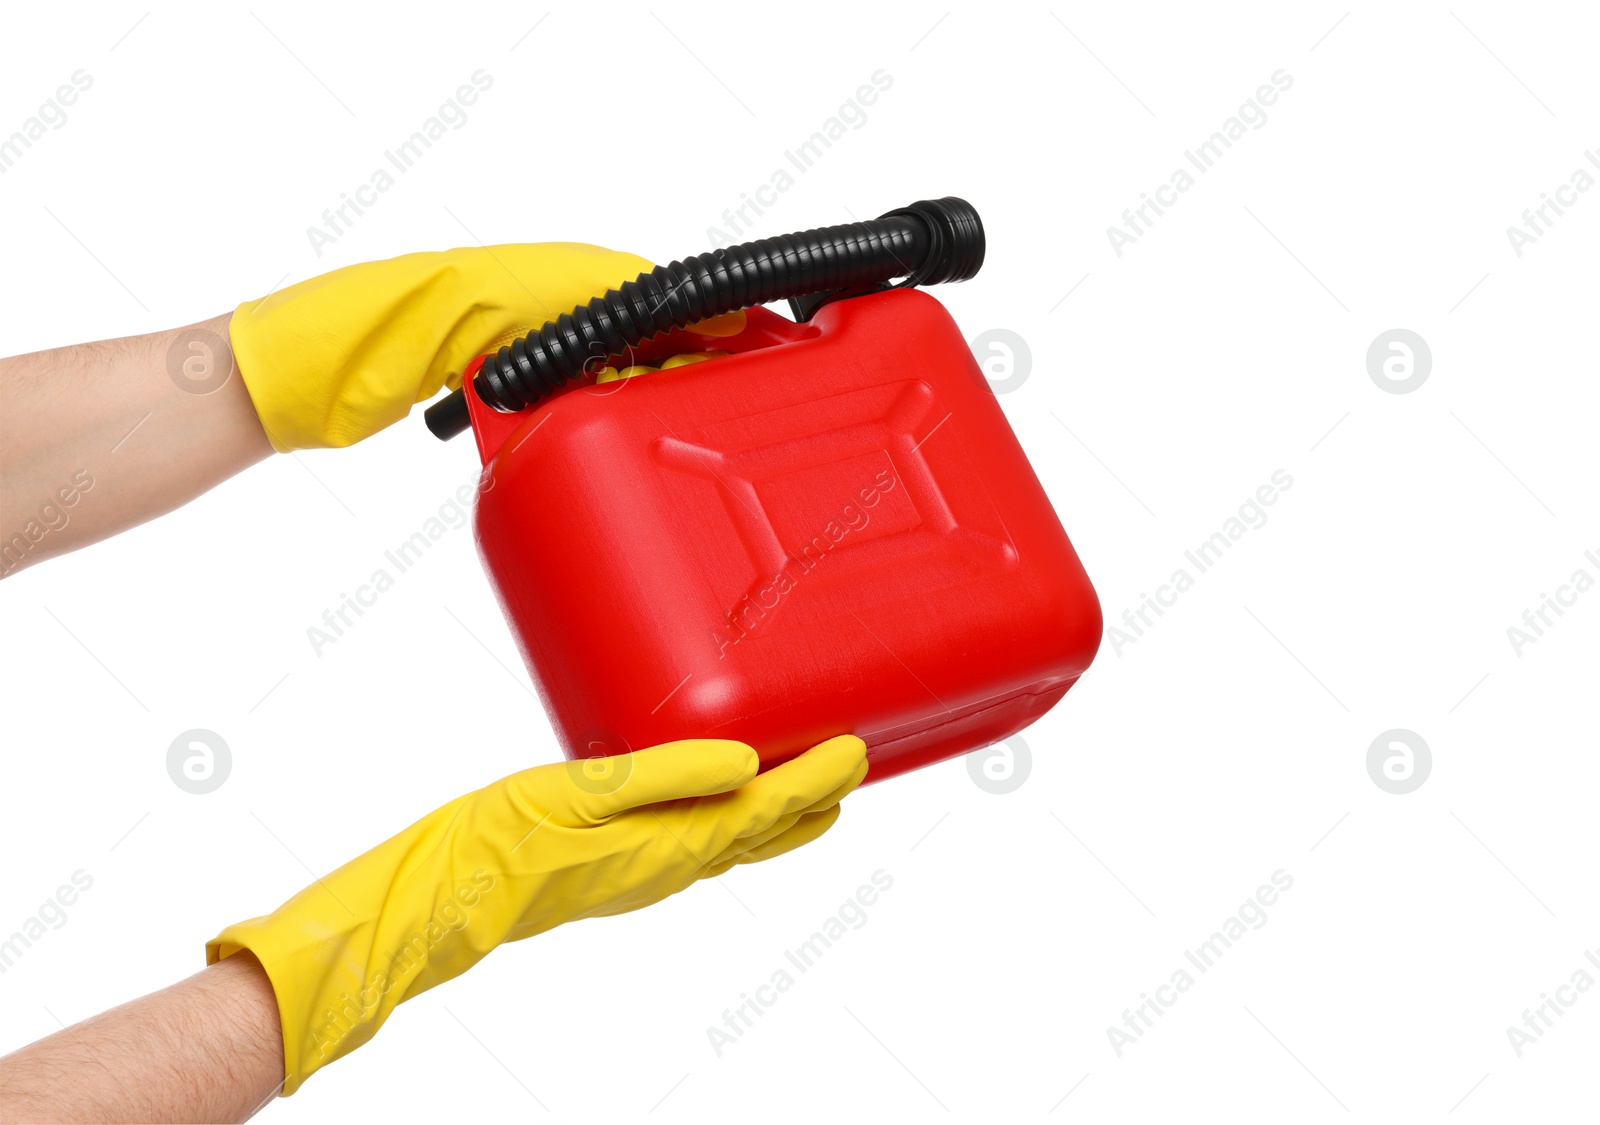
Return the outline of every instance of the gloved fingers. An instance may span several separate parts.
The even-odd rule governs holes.
[[[842,805],[835,805],[821,812],[806,814],[787,832],[755,848],[750,849],[736,859],[736,864],[748,864],[762,862],[794,850],[817,839],[831,828],[842,814]]]
[[[455,255],[483,254],[488,259],[482,270],[486,279],[478,297],[478,307],[461,319],[460,330],[445,347],[446,361],[437,368],[438,379],[452,391],[460,387],[465,367],[474,357],[495,352],[621,284],[652,268],[651,262],[633,255],[577,243],[507,244],[449,251]],[[431,372],[420,386],[416,402],[424,402],[436,393],[440,384]]]
[[[487,352],[510,344],[513,340],[558,319],[562,315],[655,268],[652,262],[635,255],[579,243],[553,243],[545,244],[503,244],[483,248],[529,299],[517,302],[517,312],[525,314],[520,323],[511,326],[482,350]],[[735,336],[746,328],[745,313],[740,310],[704,319],[686,326],[688,330],[707,337]],[[559,260],[559,270],[551,270],[552,258]]]
[[[737,865],[761,862],[794,850],[820,837],[837,821],[842,809],[842,805],[835,805],[823,811],[802,815],[793,826],[757,847],[742,851],[730,858],[721,859],[706,870],[702,878],[715,878]]]
[[[859,738],[846,734],[826,741],[748,782],[736,791],[674,811],[675,829],[704,856],[715,857],[736,840],[758,835],[785,816],[812,808],[842,789],[847,793],[865,774],[865,745]]]
[[[653,263],[639,256],[583,243],[513,243],[482,247],[510,282],[509,303],[518,316],[519,335],[539,328],[592,299],[654,268]]]
[[[786,832],[805,816],[820,809],[789,814],[780,818],[765,830],[752,836],[735,840],[705,865],[714,869]]]
[[[857,787],[867,773],[864,742],[855,735],[841,735],[814,746],[799,756],[770,770],[739,790],[737,796],[749,805],[753,814],[738,837],[749,837],[764,831],[766,826],[785,815],[818,811],[836,804]]]
[[[787,831],[797,822],[807,817],[836,808],[842,800],[860,784],[868,771],[868,764],[864,759],[851,776],[834,790],[805,808],[779,818],[773,825],[758,833],[737,839],[730,843],[717,858],[711,861],[710,866],[716,867],[739,855],[756,849]]]
[[[755,777],[760,763],[754,750],[742,742],[716,739],[693,739],[664,744],[628,754],[603,758],[579,759],[566,763],[566,806],[579,822],[598,823],[624,810],[670,801],[721,794],[738,789]]]
[[[869,764],[864,757],[860,763],[848,778],[832,791],[801,811],[805,813],[818,812],[838,804],[863,782],[869,771]]]
[[[710,866],[717,866],[738,855],[752,850],[783,833],[804,817],[834,808],[861,783],[867,771],[867,764],[864,760],[852,776],[830,793],[803,809],[783,816],[767,828],[753,835],[742,837],[733,841],[714,859],[710,862]]]
[[[435,318],[435,332],[442,330],[432,362],[421,376],[413,401],[420,403],[432,398],[442,386],[458,389],[465,368],[475,356],[494,352],[653,267],[651,263],[638,256],[580,243],[537,243],[458,248],[438,256],[452,276],[437,287],[452,291],[451,301],[439,301],[437,293],[413,308],[395,309],[395,317]]]

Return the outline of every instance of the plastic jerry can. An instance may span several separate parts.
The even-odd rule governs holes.
[[[956,324],[936,298],[914,288],[838,299],[799,324],[760,307],[749,309],[743,332],[718,338],[677,330],[634,350],[631,364],[712,348],[730,355],[567,391],[532,409],[505,415],[466,395],[484,471],[473,523],[481,558],[568,758],[621,753],[691,736],[737,739],[754,747],[767,767],[837,734],[854,733],[867,742],[871,782],[1006,739],[1049,711],[1087,669],[1101,640],[1102,611],[1083,567]]]

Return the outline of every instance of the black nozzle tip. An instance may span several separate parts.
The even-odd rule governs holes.
[[[972,205],[957,197],[947,196],[939,199],[919,201],[881,216],[910,216],[921,220],[928,229],[930,237],[928,252],[916,270],[902,284],[919,286],[968,280],[979,272],[985,257],[985,238],[981,220]]]
[[[464,386],[429,405],[424,412],[425,423],[434,436],[441,440],[449,440],[471,427]]]

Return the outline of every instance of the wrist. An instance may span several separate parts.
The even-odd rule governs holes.
[[[248,1069],[250,1088],[272,1090],[274,1095],[282,1088],[285,1074],[281,1017],[275,989],[260,961],[248,950],[241,950],[236,954],[212,965],[199,977],[204,991],[224,1012],[225,1022],[236,1029],[237,1041],[234,1045],[241,1067]]]

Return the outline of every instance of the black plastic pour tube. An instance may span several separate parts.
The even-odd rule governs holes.
[[[501,412],[516,412],[533,405],[584,372],[665,331],[755,305],[902,279],[899,285],[914,286],[966,280],[976,275],[984,260],[985,244],[982,223],[973,207],[955,196],[917,202],[869,221],[826,227],[732,246],[660,266],[564,315],[488,357],[470,386],[484,403]],[[469,427],[464,387],[425,409],[426,425],[440,439],[452,438]]]

